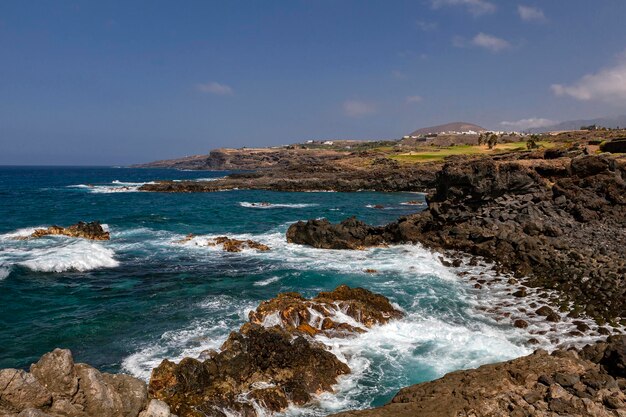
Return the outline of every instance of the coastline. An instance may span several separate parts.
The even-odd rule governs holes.
[[[508,241],[542,237],[562,245],[568,243],[577,248],[576,243],[581,241],[580,235],[564,233],[544,236],[546,230],[545,213],[534,213],[533,221],[542,223],[542,227],[530,228],[514,217],[508,218],[512,213],[535,206],[544,207],[548,210],[561,203],[556,201],[561,196],[584,205],[585,201],[593,201],[595,211],[602,214],[595,219],[580,218],[580,213],[586,213],[576,206],[559,211],[559,215],[572,217],[577,223],[572,223],[586,235],[589,227],[594,227],[608,216],[619,226],[623,220],[623,203],[612,196],[622,195],[624,165],[623,158],[603,156],[586,156],[581,153],[555,159],[533,158],[521,158],[519,154],[492,158],[463,159],[449,162],[437,173],[433,165],[427,168],[436,177],[428,182],[436,187],[428,199],[429,208],[421,213],[404,217],[386,226],[373,227],[352,220],[339,226],[328,223],[302,222],[291,227],[287,234],[287,241],[323,248],[350,249],[391,244],[418,243],[444,254],[441,260],[442,264],[456,266],[477,266],[483,259],[492,262],[495,278],[490,280],[480,276],[461,272],[463,279],[473,280],[477,291],[501,285],[503,279],[510,286],[502,291],[513,300],[534,297],[545,298],[546,303],[555,306],[549,311],[518,311],[518,317],[504,316],[506,309],[514,305],[495,306],[489,313],[495,316],[502,315],[522,326],[521,320],[528,324],[533,320],[524,320],[524,313],[536,320],[547,323],[567,321],[578,327],[568,336],[585,340],[584,336],[600,339],[606,333],[619,333],[624,329],[616,320],[624,307],[619,302],[619,294],[610,295],[609,299],[616,300],[616,304],[588,303],[592,308],[579,308],[576,303],[581,298],[576,298],[575,288],[561,285],[554,268],[534,277],[548,261],[522,262],[516,251],[506,258],[498,258],[505,252],[495,243],[495,250],[484,246],[507,238],[492,231],[493,224],[519,223],[509,233]],[[567,363],[559,368],[561,352],[550,356],[540,352],[513,362],[512,369],[527,368],[551,366],[557,364],[554,373],[571,372],[572,367],[583,367],[585,371],[577,375],[581,381],[588,372],[604,372],[598,363],[591,364],[571,353]],[[597,392],[586,399],[606,411],[612,404],[622,408],[621,379],[612,377],[616,382],[596,397]],[[402,412],[414,412],[422,400],[417,401],[412,393],[431,383],[425,383],[403,390],[392,403],[408,403]],[[541,398],[529,405],[535,407],[540,406],[560,414],[550,408],[551,395],[538,388],[539,379],[517,397],[506,400],[515,403],[532,391],[541,391]],[[368,177],[357,177],[357,182],[341,190],[357,191],[356,187],[363,185],[358,181],[370,181],[381,178],[381,172],[391,175],[398,168],[384,161],[382,171],[369,172]],[[272,186],[274,180],[282,175],[281,170],[272,175],[248,176],[246,180],[264,178],[260,183],[251,182],[251,187]],[[399,412],[395,405],[375,411],[349,412],[339,415],[394,415]],[[497,375],[498,364],[473,371],[461,371],[469,378],[473,375]],[[577,315],[594,318],[600,324],[596,327],[589,326],[582,320],[576,324]],[[617,285],[596,288],[599,295],[608,295],[613,288],[622,291],[618,281]],[[588,191],[598,191],[596,195],[605,197],[606,210],[596,199],[589,199]],[[300,191],[311,184],[301,172],[296,188]],[[561,395],[576,407],[581,396],[568,391],[571,396]],[[394,191],[397,185],[389,186],[389,177],[383,176],[384,180],[376,184],[386,184],[383,190]],[[457,372],[431,384],[450,384]],[[567,224],[563,218],[554,217],[556,227],[564,228]],[[495,219],[479,226],[473,220]],[[587,260],[583,257],[577,259],[577,265],[586,265]],[[598,236],[597,242],[610,236],[608,232]],[[569,298],[564,305],[559,295],[565,295]],[[554,293],[542,292],[542,288],[559,291]],[[547,389],[554,391],[559,389],[548,383]],[[401,181],[396,181],[400,188],[407,185]],[[607,270],[606,276],[610,278],[612,270]],[[293,171],[294,181],[299,171]],[[538,248],[539,253],[545,252],[545,248]],[[594,245],[593,239],[584,243]],[[463,395],[476,396],[469,391]],[[527,407],[524,412],[535,412]],[[525,255],[534,254],[526,249]],[[559,240],[563,236],[567,236],[568,240]],[[557,346],[561,341],[551,341]],[[182,416],[195,415],[184,412]],[[618,274],[621,266],[616,264]],[[487,263],[480,268],[489,268]],[[613,251],[622,249],[614,246]],[[562,273],[569,273],[566,268]]]

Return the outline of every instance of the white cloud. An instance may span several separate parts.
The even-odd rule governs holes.
[[[350,117],[360,117],[375,113],[376,111],[376,107],[374,103],[358,100],[346,100],[342,106],[345,114]]]
[[[612,67],[602,69],[596,73],[583,76],[582,78],[570,85],[553,84],[550,89],[558,96],[568,96],[581,101],[599,100],[613,102],[615,101],[622,102],[626,101],[626,57],[621,56],[618,64]]]
[[[421,20],[417,20],[416,23],[417,28],[421,30],[426,32],[435,30],[439,27],[437,22],[433,22]]]
[[[446,6],[458,6],[465,7],[469,13],[475,16],[479,16],[496,12],[496,8],[495,4],[485,0],[431,0],[431,4],[434,9],[437,9]]]
[[[480,32],[470,40],[457,36],[452,39],[452,45],[459,48],[474,47],[478,47],[486,49],[492,52],[498,52],[511,47],[511,44],[507,41],[501,38]]]
[[[502,50],[506,49],[510,47],[510,43],[504,39],[491,35],[486,34],[481,32],[474,37],[471,41],[471,44],[475,46],[487,49],[493,52],[498,52]]]
[[[521,130],[551,126],[557,124],[557,122],[549,119],[543,118],[529,118],[527,119],[523,119],[516,121],[504,121],[500,123],[500,125],[517,130]]]
[[[422,97],[418,95],[413,95],[415,96],[410,96],[406,97],[406,103],[409,104],[413,104],[420,103],[423,99]]]
[[[544,13],[540,8],[530,6],[518,5],[518,13],[520,17],[523,21],[530,22],[542,22],[547,20]]]
[[[391,73],[392,77],[396,79],[406,79],[407,77],[407,76],[404,72],[397,70],[393,70]]]
[[[209,82],[202,84],[197,84],[196,86],[197,90],[201,92],[206,93],[217,95],[233,95],[233,90],[230,86],[216,82]]]

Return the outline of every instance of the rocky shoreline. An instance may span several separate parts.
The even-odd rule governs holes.
[[[352,217],[336,225],[322,219],[294,223],[286,233],[288,242],[328,249],[353,250],[412,242],[447,254],[441,261],[446,266],[475,265],[486,260],[516,290],[509,293],[512,299],[522,299],[544,289],[559,294],[528,314],[554,324],[566,316],[575,323],[579,336],[591,331],[584,321],[574,321],[579,317],[592,317],[599,325],[592,337],[613,333],[608,339],[578,349],[562,347],[550,354],[542,350],[515,360],[447,374],[442,378],[402,389],[389,404],[375,409],[340,413],[336,416],[579,416],[626,416],[626,336],[620,335],[626,313],[626,158],[612,155],[586,155],[580,150],[523,153],[449,161],[443,166],[400,167],[393,161],[384,159],[360,169],[347,171],[327,165],[309,168],[307,176],[298,168],[237,175],[213,182],[163,182],[145,185],[147,191],[176,192],[203,192],[239,188],[253,188],[298,191],[323,190],[356,191],[362,188],[384,191],[412,191],[432,188],[427,209],[384,226],[370,226]],[[296,293],[285,293],[260,304],[240,329],[231,333],[218,351],[206,351],[196,358],[186,358],[178,363],[165,360],[153,371],[149,384],[129,376],[102,373],[86,364],[75,364],[70,351],[58,349],[45,355],[27,371],[14,369],[0,370],[0,417],[145,417],[258,416],[312,403],[322,392],[333,392],[337,383],[352,370],[315,337],[348,338],[368,331],[371,327],[404,317],[385,297],[363,289],[342,286],[308,299]],[[53,227],[35,232],[32,237],[57,234],[107,240],[109,235],[98,223],[80,224],[67,228]],[[221,237],[203,244],[223,246],[224,250],[238,252],[241,248],[270,249],[257,243]],[[490,282],[470,276],[478,290]],[[513,325],[522,328],[529,324],[518,318]],[[192,234],[178,243],[193,241]]]
[[[419,243],[436,250],[451,251],[482,257],[495,263],[496,270],[515,274],[525,286],[559,290],[562,295],[561,306],[573,315],[584,313],[602,324],[607,323],[615,326],[626,323],[626,239],[626,159],[622,157],[579,155],[550,159],[480,159],[467,162],[448,162],[438,174],[436,191],[428,196],[428,210],[401,219],[385,226],[369,226],[355,219],[348,219],[338,224],[331,224],[325,220],[312,220],[291,225],[287,233],[287,241],[320,248],[339,249],[358,249],[373,246],[403,243]],[[523,297],[524,291],[522,287],[518,296]]]
[[[178,193],[213,192],[240,189],[251,189],[292,192],[305,191],[324,191],[353,192],[366,190],[383,192],[422,191],[430,189],[434,186],[436,173],[441,165],[433,163],[403,165],[394,160],[382,157],[376,158],[346,158],[336,161],[314,160],[304,164],[290,164],[289,166],[244,173],[237,173],[212,181],[158,181],[140,186],[139,191]]]
[[[212,350],[202,352],[199,357],[188,357],[177,363],[165,360],[153,370],[149,384],[130,376],[101,373],[86,364],[74,364],[70,351],[58,349],[45,355],[27,371],[12,369],[0,370],[0,417],[169,417],[234,416],[257,417],[316,402],[317,394],[333,391],[340,378],[351,373],[350,367],[340,359],[320,340],[355,337],[373,327],[404,318],[403,312],[396,309],[385,297],[361,288],[342,286],[308,299],[297,293],[285,293],[263,303],[249,313],[248,322],[231,334],[218,351]],[[454,415],[577,416],[626,416],[626,336],[611,336],[606,340],[578,349],[561,349],[550,354],[542,350],[515,360],[447,374],[442,378],[402,389],[389,404],[376,409],[341,413],[337,416],[450,416]]]

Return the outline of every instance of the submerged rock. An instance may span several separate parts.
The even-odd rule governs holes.
[[[137,417],[147,404],[147,388],[145,382],[127,375],[102,373],[87,364],[75,364],[70,350],[57,349],[42,356],[38,362],[32,365],[29,372],[13,369],[0,370],[0,416],[65,417]],[[167,413],[155,414],[143,414],[147,416],[170,417],[169,407]]]
[[[62,235],[71,237],[82,238],[93,240],[110,240],[110,233],[104,229],[100,223],[96,221],[87,223],[82,221],[66,228],[64,227],[54,225],[44,229],[37,229],[29,236],[32,238],[37,238],[50,235]]]
[[[244,249],[253,249],[259,251],[269,251],[270,247],[264,244],[249,239],[245,240],[241,240],[227,237],[228,236],[220,236],[215,238],[209,239],[205,242],[201,243],[196,243],[205,246],[222,246],[223,250],[229,252],[240,252]],[[191,241],[197,237],[195,234],[189,234],[181,240],[174,241],[174,243],[183,244]]]

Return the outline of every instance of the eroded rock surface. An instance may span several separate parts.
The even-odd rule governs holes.
[[[9,369],[0,370],[0,416],[6,417],[137,417],[147,405],[147,387],[145,382],[127,375],[102,373],[86,364],[75,364],[69,350],[57,349],[46,354],[36,363],[32,365],[29,373],[23,370]],[[168,406],[161,414],[142,414],[146,417],[170,417]]]
[[[44,229],[37,229],[29,236],[32,238],[37,238],[50,235],[62,235],[72,237],[94,240],[110,240],[110,233],[104,229],[100,223],[96,221],[92,222],[82,222],[82,221],[68,227],[63,227],[54,225]]]

